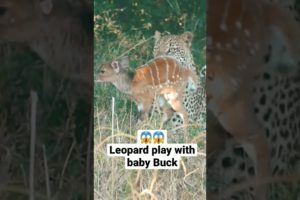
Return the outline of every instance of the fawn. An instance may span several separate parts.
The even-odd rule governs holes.
[[[140,112],[142,112],[140,120],[143,120],[147,117],[152,104],[157,95],[159,99],[160,105],[163,109],[164,118],[166,121],[170,114],[170,109],[167,109],[165,103],[168,102],[172,109],[180,114],[183,119],[185,127],[185,133],[186,131],[186,126],[188,122],[188,115],[183,105],[183,97],[186,86],[191,86],[191,90],[195,90],[199,79],[193,70],[182,67],[174,58],[168,57],[158,57],[139,67],[134,71],[129,70],[129,62],[128,57],[123,57],[119,59],[108,63],[100,65],[100,75],[96,78],[101,82],[110,82],[122,92],[129,95],[136,103]]]

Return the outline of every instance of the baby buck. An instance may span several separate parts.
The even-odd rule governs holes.
[[[194,90],[198,82],[197,75],[191,69],[187,69],[183,67],[174,59],[170,57],[158,57],[139,67],[134,72],[129,69],[129,62],[128,57],[124,57],[117,60],[100,65],[100,74],[98,77],[98,81],[103,82],[110,82],[122,92],[129,95],[136,103],[142,114],[140,119],[143,120],[147,117],[151,106],[156,96],[160,99],[160,107],[163,108],[164,120],[167,120],[170,115],[170,109],[166,108],[165,102],[168,102],[172,109],[180,114],[184,122],[184,127],[187,127],[188,119],[188,115],[183,105],[183,97],[186,86],[192,86],[190,90]]]

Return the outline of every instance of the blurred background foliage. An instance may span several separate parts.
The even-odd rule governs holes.
[[[94,28],[95,36],[95,50],[96,58],[101,53],[106,52],[104,43],[111,42],[122,42],[126,45],[125,39],[129,41],[148,38],[152,36],[156,30],[163,32],[168,32],[174,34],[180,34],[186,31],[190,31],[194,33],[194,38],[193,49],[195,54],[202,52],[205,42],[205,14],[206,16],[205,0],[197,0],[193,1],[187,0],[148,0],[144,1],[134,0],[110,0],[106,1],[98,0],[94,0],[94,20],[95,24]],[[198,60],[198,64],[205,62]]]

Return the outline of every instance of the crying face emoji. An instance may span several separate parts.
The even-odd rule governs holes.
[[[144,131],[143,133],[142,131],[140,138],[141,136],[140,140],[141,138],[141,143],[144,144],[148,144],[152,143],[152,139],[151,134],[149,131]]]
[[[154,144],[160,144],[164,143],[164,136],[163,132],[159,131],[158,131],[154,133],[153,136]]]

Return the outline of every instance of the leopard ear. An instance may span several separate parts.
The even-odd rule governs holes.
[[[184,32],[181,36],[181,37],[185,42],[188,46],[189,47],[191,47],[192,42],[193,38],[193,33],[191,32]]]
[[[161,37],[161,33],[159,31],[155,31],[154,37],[155,39],[155,43],[157,43],[157,42]]]

